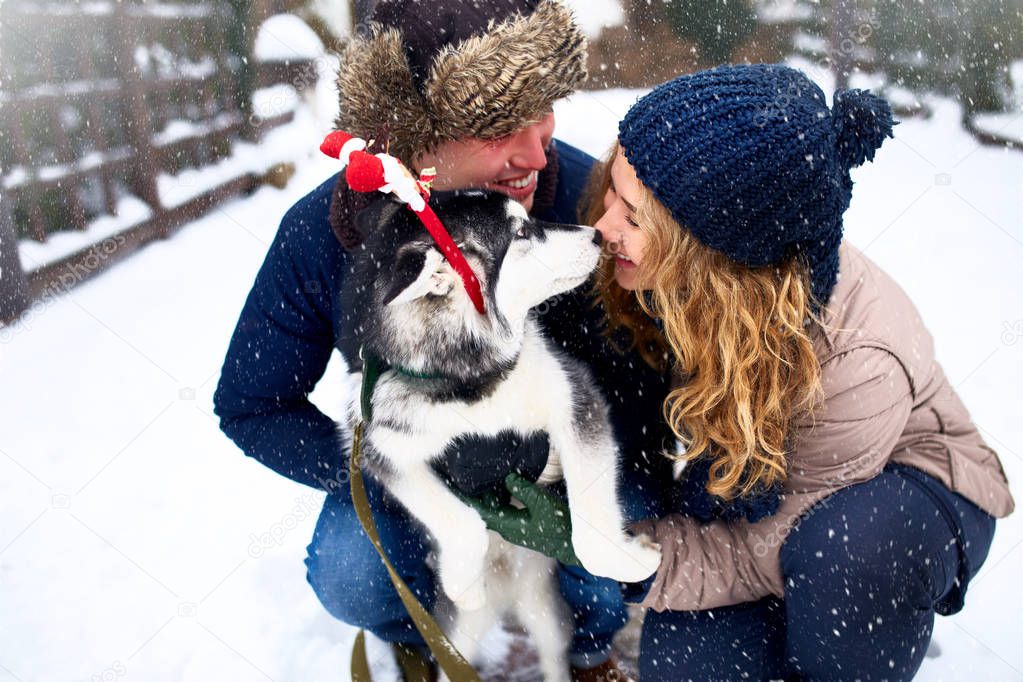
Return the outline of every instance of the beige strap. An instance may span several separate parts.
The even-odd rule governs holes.
[[[357,635],[353,647],[351,659],[351,676],[352,682],[372,682],[372,679],[368,663],[365,642],[365,630],[360,630]]]
[[[421,604],[391,564],[380,541],[366,493],[361,471],[361,455],[364,423],[360,422],[355,429],[350,461],[351,494],[355,510],[362,526],[381,558],[399,595],[414,623],[441,668],[453,682],[481,682],[480,677],[449,641],[439,626]],[[364,633],[360,632],[355,645],[362,652],[353,652],[352,663],[352,682],[370,682],[368,666],[365,651]],[[357,659],[362,668],[356,672]],[[356,677],[357,672],[365,677]]]

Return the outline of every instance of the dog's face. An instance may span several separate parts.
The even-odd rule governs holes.
[[[575,288],[584,282],[597,266],[601,252],[601,234],[590,227],[549,223],[531,218],[517,201],[505,201],[506,236],[510,235],[492,292],[499,311],[513,324],[525,318],[529,310],[552,297]]]
[[[593,228],[549,223],[531,218],[520,204],[495,192],[435,193],[431,204],[461,250],[481,283],[488,306],[488,316],[497,315],[510,324],[521,322],[530,309],[553,296],[574,288],[586,280],[596,266],[600,255],[600,236]],[[410,306],[432,315],[450,313],[477,315],[458,275],[445,259],[431,237],[408,210],[386,202],[373,213],[359,217],[378,221],[367,231],[383,235],[398,222],[419,232],[396,247],[393,266],[377,280],[383,295],[382,303],[389,307]]]
[[[435,192],[430,203],[475,273],[483,291],[487,312],[485,318],[476,311],[459,277],[415,215],[408,208],[383,198],[357,215],[358,228],[367,236],[364,254],[357,254],[356,281],[373,299],[383,341],[404,339],[406,348],[410,343],[444,353],[451,337],[483,339],[495,336],[514,336],[522,327],[530,309],[548,299],[584,283],[596,266],[601,253],[599,233],[589,227],[548,223],[531,218],[520,204],[496,192]]]

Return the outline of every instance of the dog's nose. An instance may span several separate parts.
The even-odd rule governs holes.
[[[603,240],[601,232],[598,230],[594,230],[594,234],[592,240],[595,245],[600,246]]]

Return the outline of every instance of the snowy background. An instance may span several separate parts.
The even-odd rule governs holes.
[[[0,332],[0,682],[89,680],[284,681],[346,680],[353,631],[325,613],[305,581],[304,558],[323,494],[285,480],[243,456],[219,430],[211,401],[227,344],[245,297],[286,208],[334,172],[334,164],[315,151],[333,115],[333,94],[325,83],[308,102],[284,92],[264,96],[266,108],[295,107],[296,122],[270,133],[262,146],[239,155],[266,163],[292,159],[299,170],[285,190],[263,188],[252,196],[220,205],[207,216],[66,294],[38,302],[18,323]],[[846,222],[848,238],[897,278],[916,302],[936,339],[939,360],[991,446],[999,452],[1018,501],[1023,498],[1023,420],[1019,418],[1023,357],[1023,154],[981,146],[960,128],[958,106],[947,98],[927,97],[935,116],[903,122],[872,163],[854,172],[856,187]],[[1000,523],[988,561],[971,586],[965,611],[935,625],[940,655],[924,662],[922,680],[1023,680],[1023,589],[1023,518],[1018,514]],[[601,156],[614,138],[617,122],[640,91],[580,92],[556,106],[558,137]],[[312,398],[325,412],[338,419],[349,383],[336,356]],[[167,178],[162,192],[188,192],[206,179]],[[1008,134],[1023,135],[1020,112],[991,123]],[[808,62],[794,61],[830,92],[830,75]],[[22,252],[26,268],[53,254]],[[371,657],[386,668],[382,647],[371,641]]]

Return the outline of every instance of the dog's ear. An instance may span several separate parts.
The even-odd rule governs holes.
[[[354,221],[356,230],[364,239],[384,225],[390,222],[404,204],[388,196],[375,200],[356,214]]]
[[[410,302],[430,294],[443,296],[449,293],[454,285],[454,275],[444,267],[444,259],[436,248],[430,248],[425,251],[410,250],[401,255],[396,262],[391,285],[383,301],[384,305],[396,305]]]

